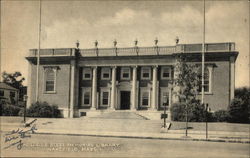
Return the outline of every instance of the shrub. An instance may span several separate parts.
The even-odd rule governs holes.
[[[219,110],[213,113],[213,117],[214,121],[219,122],[226,122],[228,119],[229,115],[227,110]]]
[[[250,111],[249,102],[245,100],[243,100],[240,98],[235,98],[230,105],[228,109],[229,116],[228,120],[229,122],[238,123],[250,123],[250,119],[249,117]]]
[[[5,104],[1,104],[1,113],[0,111],[1,116],[18,116],[19,110],[20,112],[20,107],[15,106],[10,104],[4,103]]]
[[[213,121],[211,113],[206,111],[205,107],[201,104],[200,104],[199,100],[194,100],[193,103],[189,104],[188,107],[188,121],[191,122],[202,122],[206,121],[207,118],[208,120],[209,121]],[[174,121],[186,121],[186,105],[182,103],[176,103],[174,104],[173,104],[170,110],[171,112],[171,119]]]
[[[50,105],[46,102],[35,102],[37,103],[33,103],[27,110],[27,111],[26,115],[30,117],[38,117],[53,118],[51,117],[57,118],[61,117],[60,111],[56,105]],[[23,111],[19,113],[21,114],[19,115],[23,115]]]
[[[185,105],[180,103],[174,103],[171,107],[170,109],[171,113],[171,120],[176,121],[184,121],[186,120],[186,116],[185,115],[186,113],[185,109]]]

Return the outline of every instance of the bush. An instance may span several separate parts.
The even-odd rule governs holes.
[[[58,106],[54,105],[50,105],[46,102],[35,102],[37,103],[33,103],[27,110],[26,115],[29,117],[36,117],[53,118],[57,118],[61,117],[60,110],[59,111]],[[23,115],[23,111],[20,111],[19,115]]]
[[[1,104],[1,110],[0,115],[3,116],[18,116],[19,110],[20,112],[20,107],[15,106],[10,104],[4,103],[5,104]]]
[[[176,121],[185,121],[186,119],[186,114],[185,116],[186,112],[185,109],[185,105],[180,103],[174,103],[171,107],[170,109],[171,113],[171,120]]]
[[[205,107],[197,100],[196,100],[192,102],[194,103],[189,104],[188,107],[188,122],[205,122],[207,118],[208,120],[209,121],[213,121],[211,113],[206,111]],[[185,104],[181,103],[177,103],[173,104],[170,110],[171,112],[171,119],[174,121],[186,121],[186,108]]]
[[[229,115],[227,110],[219,110],[213,113],[213,117],[214,121],[219,122],[224,122],[228,121],[228,119]]]
[[[235,98],[230,105],[228,109],[229,116],[228,121],[234,123],[250,123],[250,120],[249,116],[250,112],[250,107],[248,106],[250,106],[248,101],[250,100],[246,99],[248,100],[243,100],[240,98]]]

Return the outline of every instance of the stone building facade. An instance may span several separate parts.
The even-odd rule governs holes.
[[[84,49],[73,48],[55,49],[40,49],[39,79],[38,100],[58,105],[65,117],[77,117],[99,113],[112,110],[117,110],[134,111],[145,116],[158,117],[158,115],[163,108],[163,103],[167,104],[168,108],[176,101],[173,96],[171,82],[174,76],[175,72],[174,66],[176,62],[176,55],[181,53],[188,55],[188,62],[193,63],[201,64],[201,56],[202,44],[178,44],[175,46],[134,47],[126,48],[104,48]],[[235,73],[235,63],[238,53],[235,49],[235,43],[208,43],[204,45],[206,49],[205,58],[206,73],[205,84],[205,91],[204,102],[209,104],[212,111],[222,109],[226,109],[234,95]],[[28,104],[35,102],[36,82],[36,72],[37,68],[36,63],[38,50],[31,48],[29,56],[25,58],[29,61],[28,100]]]

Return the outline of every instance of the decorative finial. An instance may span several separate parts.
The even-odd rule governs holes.
[[[135,46],[137,46],[138,42],[137,38],[134,42]]]
[[[114,43],[114,47],[116,47],[117,43],[116,38],[113,43]]]
[[[80,46],[79,40],[77,40],[76,44],[77,50],[79,48],[79,44]]]
[[[95,43],[95,47],[99,46],[98,45],[98,41],[96,39]]]
[[[176,46],[179,42],[179,37],[177,36],[175,40],[176,42]]]
[[[155,45],[156,47],[158,43],[158,38],[156,37],[155,41],[154,39]]]

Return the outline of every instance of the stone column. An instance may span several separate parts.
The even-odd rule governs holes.
[[[152,102],[151,106],[152,110],[157,110],[157,70],[158,68],[159,67],[155,66],[153,68],[153,74],[152,89]]]
[[[116,67],[112,67],[112,79],[111,94],[111,104],[110,109],[113,110],[115,109],[116,99]]]
[[[132,86],[132,93],[131,91],[132,97],[132,103],[130,111],[131,110],[136,110],[137,104],[137,66],[135,66],[134,68],[133,66],[133,71]]]
[[[70,102],[69,117],[72,118],[73,118],[74,114],[74,110],[75,98],[74,99],[75,93],[75,68],[76,70],[75,60],[71,60],[71,64],[70,62],[71,67],[71,71],[70,86]]]
[[[92,72],[92,101],[91,110],[96,110],[97,108],[97,67],[93,67]]]
[[[234,99],[235,84],[235,57],[230,57],[230,100]]]

